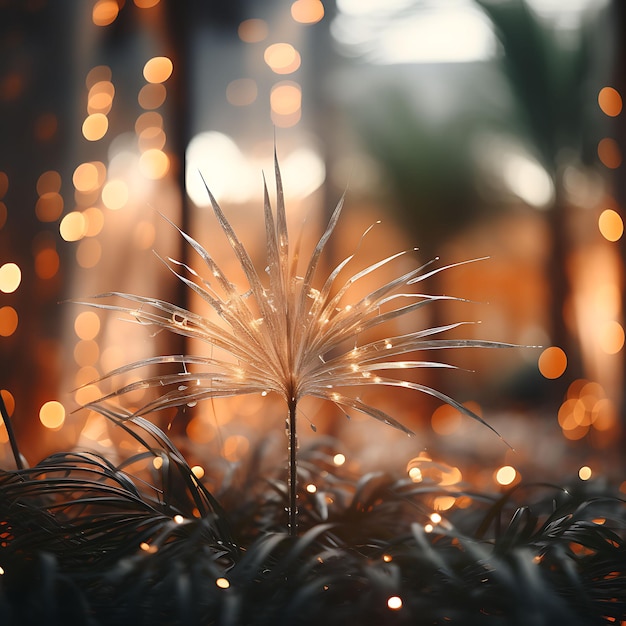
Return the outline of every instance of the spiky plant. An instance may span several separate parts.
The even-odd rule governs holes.
[[[289,534],[297,535],[297,448],[296,419],[300,400],[307,395],[326,400],[345,410],[361,412],[411,435],[411,430],[384,411],[359,399],[350,390],[371,386],[402,387],[434,396],[492,429],[483,419],[449,396],[429,386],[407,379],[407,372],[422,368],[454,367],[438,361],[415,359],[415,353],[439,349],[475,347],[505,347],[511,344],[477,340],[443,339],[437,336],[467,322],[462,322],[369,340],[366,333],[412,313],[435,301],[462,299],[414,292],[415,285],[460,263],[432,269],[428,262],[377,286],[364,297],[350,299],[350,288],[407,252],[393,254],[342,279],[341,275],[357,253],[350,254],[322,279],[318,275],[320,259],[340,217],[344,201],[340,199],[303,272],[299,275],[300,241],[290,248],[283,189],[278,162],[274,153],[276,188],[276,216],[264,184],[264,212],[267,255],[262,269],[258,269],[207,186],[211,206],[248,282],[243,291],[231,280],[208,251],[189,235],[179,230],[207,267],[208,276],[201,276],[186,264],[170,259],[164,262],[173,274],[212,307],[220,320],[216,321],[164,300],[114,291],[94,297],[99,299],[115,297],[131,302],[133,306],[88,302],[82,304],[125,313],[142,325],[152,325],[186,337],[199,339],[211,346],[210,355],[167,355],[140,360],[109,372],[104,379],[152,366],[179,364],[182,371],[150,375],[107,394],[91,406],[97,409],[104,402],[139,389],[156,388],[160,394],[133,414],[139,416],[162,409],[193,404],[202,400],[236,395],[274,392],[284,399],[287,406],[288,461]],[[394,371],[396,378],[385,374]]]

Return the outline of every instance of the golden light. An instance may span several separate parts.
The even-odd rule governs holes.
[[[84,218],[86,221],[85,237],[94,237],[100,233],[104,225],[104,215],[101,209],[94,207],[89,207],[82,212]]]
[[[445,436],[454,434],[459,428],[462,422],[462,417],[460,412],[454,408],[446,404],[436,408],[431,417],[431,426],[434,432],[440,435]]]
[[[295,72],[300,67],[301,59],[299,52],[290,44],[286,43],[276,43],[267,47],[264,53],[264,59],[267,65],[277,74],[287,74]]]
[[[166,153],[158,149],[149,149],[143,152],[139,160],[139,168],[142,174],[147,178],[154,180],[160,179],[166,176],[170,166],[170,160]]]
[[[0,394],[4,402],[9,418],[13,414],[15,407],[15,400],[13,395],[9,391],[5,389],[1,389]]]
[[[76,403],[83,406],[95,401],[102,397],[102,392],[98,386],[94,384],[88,384],[77,389],[74,396]]]
[[[47,247],[38,251],[35,256],[34,263],[35,272],[39,278],[45,280],[54,277],[57,273],[60,266],[60,260],[57,251],[52,247]]]
[[[108,118],[102,113],[92,113],[84,121],[82,127],[82,135],[89,141],[96,141],[102,139],[108,130]]]
[[[598,94],[598,104],[603,113],[611,117],[615,117],[621,113],[622,109],[622,97],[616,89],[607,86],[602,88]]]
[[[538,362],[538,367],[540,372],[545,378],[552,379],[556,379],[563,375],[567,367],[567,357],[564,351],[560,348],[556,346],[551,346],[544,350],[539,357]]]
[[[621,351],[624,345],[625,335],[622,325],[618,321],[610,320],[612,321],[605,322],[600,329],[599,337],[598,338],[600,349],[607,354],[616,354]]]
[[[590,479],[592,475],[592,471],[590,467],[588,466],[582,466],[579,470],[578,474],[580,479],[584,481],[586,481]]]
[[[62,196],[58,192],[52,191],[44,192],[38,199],[35,206],[35,212],[38,219],[43,222],[53,222],[59,219],[64,209],[64,201]]]
[[[258,93],[257,83],[253,79],[243,78],[231,81],[226,88],[226,97],[229,103],[235,106],[246,106],[251,104],[256,100]]]
[[[74,331],[79,338],[85,340],[90,340],[95,338],[98,334],[100,330],[100,319],[96,312],[90,311],[85,311],[77,315],[74,322]]]
[[[15,309],[10,306],[5,306],[0,308],[0,336],[7,337],[12,335],[16,331],[18,324],[18,315]]]
[[[54,430],[61,428],[65,420],[66,415],[64,406],[59,401],[48,401],[41,406],[39,413],[39,418],[42,425],[46,428]]]
[[[223,457],[232,462],[236,462],[242,459],[247,453],[249,449],[249,442],[247,438],[241,435],[231,435],[225,439],[223,447]]]
[[[149,111],[139,115],[135,123],[135,132],[138,136],[142,134],[143,131],[149,128],[156,128],[163,129],[163,119],[161,115],[154,111]]]
[[[616,169],[621,165],[622,159],[621,150],[617,141],[611,138],[603,138],[598,144],[597,149],[597,153],[601,163],[610,169]]]
[[[154,469],[158,470],[162,468],[163,464],[163,458],[159,456],[153,458],[152,463]]]
[[[143,75],[146,81],[150,83],[163,83],[170,77],[173,71],[173,63],[168,57],[162,56],[150,58],[143,67]]]
[[[394,559],[393,558],[392,556],[388,554],[384,554],[382,558],[384,562],[390,562]]]
[[[387,605],[389,609],[394,610],[398,610],[403,607],[402,606],[403,604],[401,598],[398,596],[391,596],[387,601]]]
[[[512,484],[516,480],[517,476],[517,471],[511,466],[506,465],[499,468],[495,474],[495,479],[498,484],[505,486]]]
[[[173,517],[173,521],[177,524],[180,524],[184,523],[184,518],[182,515],[178,514]]]
[[[162,128],[158,127],[148,127],[141,131],[138,136],[138,143],[139,149],[143,152],[152,149],[162,149],[166,142],[166,135]]]
[[[112,76],[112,72],[110,67],[105,65],[100,65],[92,68],[88,73],[85,80],[85,85],[87,89],[91,89],[97,82],[102,81],[110,82]]]
[[[107,26],[114,22],[119,13],[119,8],[117,0],[98,0],[93,7],[92,12],[92,21],[97,26]]]
[[[106,208],[113,210],[118,210],[124,207],[128,201],[129,195],[128,187],[124,181],[118,179],[114,179],[105,184],[102,191],[102,201]]]
[[[624,225],[621,217],[614,209],[605,209],[600,215],[598,221],[598,227],[603,237],[609,241],[613,242],[617,241],[622,237],[624,230]]]
[[[86,269],[95,267],[97,265],[101,258],[102,251],[100,242],[95,239],[83,239],[78,245],[76,252],[76,261],[80,267]]]
[[[77,191],[86,192],[90,192],[96,190],[102,183],[102,176],[106,171],[104,164],[97,162],[87,162],[79,165],[74,171],[72,178],[73,184]]]
[[[262,41],[267,37],[269,30],[267,23],[261,19],[248,19],[240,23],[238,29],[238,36],[243,42],[250,43],[256,43]]]
[[[216,586],[222,589],[226,589],[230,587],[230,583],[229,582],[226,578],[221,577],[215,580],[215,582]]]
[[[324,16],[324,6],[320,0],[296,0],[291,6],[291,14],[293,19],[297,22],[305,24],[311,24],[319,22]]]
[[[66,241],[70,242],[79,240],[84,236],[86,228],[86,222],[81,212],[77,211],[72,211],[64,216],[59,226],[59,231],[62,238]]]
[[[337,466],[342,466],[346,461],[346,457],[342,453],[338,453],[334,455],[333,459],[333,463]]]
[[[290,81],[283,81],[278,83],[272,88],[270,96],[270,101],[272,117],[273,122],[278,126],[284,128],[293,126],[300,120],[301,114],[301,88],[297,83]]]
[[[146,250],[152,247],[156,238],[156,232],[155,225],[150,222],[142,220],[136,224],[133,233],[133,243],[135,247],[141,250]]]
[[[73,356],[75,361],[80,367],[92,366],[96,364],[98,360],[100,352],[99,345],[93,340],[79,340],[74,347]]]
[[[435,512],[430,515],[430,519],[432,523],[437,524],[441,523],[442,519],[442,517],[439,513]]]
[[[306,490],[307,492],[312,494],[317,492],[317,486],[311,483],[306,485]]]
[[[106,114],[110,111],[115,94],[115,86],[108,80],[100,80],[90,87],[87,99],[87,113],[92,114],[97,113]]]
[[[439,511],[445,511],[451,509],[456,503],[458,499],[453,496],[449,496],[439,496],[435,497],[433,504],[433,508]]]
[[[60,190],[62,181],[59,173],[53,170],[49,170],[41,174],[37,180],[36,189],[38,194],[42,195],[48,192],[54,192],[58,193]],[[2,196],[1,189],[0,190],[0,197]]]
[[[205,469],[198,465],[196,465],[191,468],[191,471],[195,477],[195,478],[199,480],[203,478],[205,474]]]
[[[155,109],[161,106],[165,101],[167,93],[166,88],[160,83],[149,83],[142,87],[138,95],[138,102],[141,107],[146,110]]]
[[[160,0],[134,0],[135,5],[139,8],[144,9],[150,8],[154,7],[159,4]]]
[[[4,293],[12,293],[16,291],[21,282],[21,270],[17,264],[10,262],[0,266],[0,290]]]

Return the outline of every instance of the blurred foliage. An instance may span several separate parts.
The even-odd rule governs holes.
[[[302,454],[301,481],[316,484],[316,492],[300,492],[300,537],[275,531],[285,523],[286,485],[258,468],[263,452],[252,456],[245,467],[233,467],[214,497],[203,487],[167,436],[143,418],[123,420],[110,416],[146,450],[116,466],[97,454],[75,453],[55,454],[31,468],[0,472],[0,616],[4,625],[65,624],[305,625],[358,623],[366,625],[440,624],[493,625],[611,624],[626,618],[626,581],[624,533],[626,510],[616,491],[602,484],[589,483],[570,490],[548,485],[518,486],[500,495],[479,494],[375,474],[357,477],[332,465],[333,443],[323,439]],[[466,500],[467,507],[454,507],[433,519],[433,497],[443,493]],[[140,475],[132,472],[134,464],[156,459]],[[390,608],[390,598],[399,598],[400,608]]]

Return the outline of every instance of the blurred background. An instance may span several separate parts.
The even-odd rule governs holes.
[[[153,354],[188,351],[194,346],[67,301],[114,290],[171,299],[184,306],[199,306],[152,253],[196,263],[162,213],[221,258],[229,253],[213,219],[200,172],[253,256],[263,259],[262,216],[263,172],[272,188],[274,140],[281,164],[291,231],[319,232],[343,192],[348,190],[344,221],[330,245],[329,268],[353,251],[365,229],[380,219],[362,252],[364,264],[415,246],[420,263],[439,256],[441,265],[487,256],[485,260],[440,273],[428,282],[428,292],[465,297],[474,303],[437,305],[421,323],[436,324],[468,319],[483,323],[462,329],[465,336],[543,347],[496,351],[466,351],[449,358],[466,370],[427,375],[427,382],[465,402],[497,428],[514,451],[482,426],[424,397],[378,392],[377,404],[418,432],[415,439],[356,415],[351,421],[312,402],[302,416],[318,425],[314,436],[303,418],[303,442],[328,434],[337,437],[338,463],[352,463],[355,470],[384,467],[443,484],[467,482],[498,488],[526,479],[600,476],[622,480],[624,439],[623,209],[626,192],[622,152],[626,135],[623,111],[626,7],[620,0],[239,0],[0,0],[0,387],[22,449],[31,465],[52,451],[75,446],[108,449],[113,457],[130,444],[98,415],[77,408],[104,391],[91,382],[112,368]],[[284,407],[266,397],[213,402],[162,419],[201,475],[214,457],[243,462],[262,437],[283,437]],[[12,464],[6,429],[0,428],[0,454],[6,466]]]

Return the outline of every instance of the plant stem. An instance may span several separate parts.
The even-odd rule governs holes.
[[[297,500],[297,461],[296,457],[297,451],[296,420],[296,409],[297,401],[293,397],[288,404],[289,417],[288,415],[288,434],[289,441],[288,445],[289,451],[288,471],[289,469],[288,484],[289,499],[288,504],[288,532],[289,536],[294,537],[298,535],[298,522],[297,517],[298,513]]]

